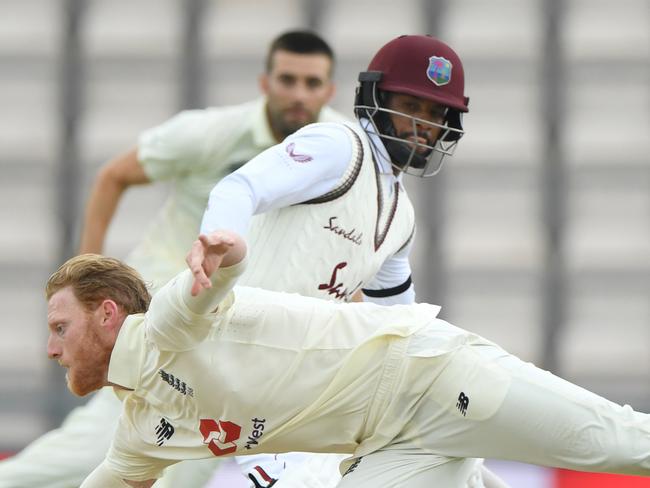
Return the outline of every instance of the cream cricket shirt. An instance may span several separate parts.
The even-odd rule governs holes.
[[[138,142],[138,158],[148,177],[153,181],[169,182],[173,185],[171,194],[147,230],[143,239],[129,255],[127,262],[139,271],[157,289],[185,268],[184,256],[198,234],[210,191],[219,180],[266,149],[277,143],[273,138],[265,113],[265,99],[261,98],[255,101],[233,106],[183,111],[166,122],[143,133]],[[321,111],[319,121],[342,122],[346,118],[326,106]]]
[[[147,314],[130,316],[122,327],[110,362],[109,381],[130,388],[133,392],[119,391],[125,405],[105,465],[123,478],[137,480],[161,477],[161,470],[177,460],[302,450],[312,452],[366,453],[387,444],[402,429],[400,424],[381,422],[386,408],[397,394],[410,335],[434,321],[440,307],[425,304],[379,307],[371,303],[345,304],[251,288],[237,288],[222,303],[218,313],[199,317],[185,308],[177,278],[157,293]],[[465,335],[464,331],[451,327],[432,354],[443,354]]]

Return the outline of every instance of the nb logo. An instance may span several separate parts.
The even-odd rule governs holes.
[[[469,402],[469,397],[463,392],[461,392],[458,398],[456,406],[463,416],[465,416],[468,408]]]
[[[165,441],[170,439],[173,435],[175,431],[174,426],[162,417],[159,424],[156,428],[155,431],[157,438],[157,445],[162,446]]]

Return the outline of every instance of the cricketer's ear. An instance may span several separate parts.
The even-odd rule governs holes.
[[[264,95],[268,95],[269,91],[269,78],[268,74],[266,72],[262,73],[261,73],[258,79],[258,85],[260,90]]]
[[[113,299],[104,299],[94,312],[98,323],[103,331],[109,333],[116,333],[120,328],[123,322],[126,317],[126,313],[121,308]]]

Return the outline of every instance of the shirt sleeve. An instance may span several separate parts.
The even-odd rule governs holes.
[[[147,338],[155,344],[158,349],[169,351],[181,351],[193,349],[206,338],[218,315],[224,312],[232,302],[232,296],[231,291],[238,277],[242,274],[246,264],[246,259],[239,263],[232,266],[218,269],[211,279],[213,284],[212,288],[204,290],[196,297],[191,296],[190,292],[193,276],[190,270],[186,270],[178,275],[164,286],[153,298],[148,312],[145,317]],[[215,311],[218,305],[220,310]]]
[[[370,301],[382,305],[405,304],[410,304],[415,302],[415,292],[411,277],[412,271],[410,266],[409,257],[412,246],[413,239],[411,238],[405,246],[392,256],[385,261],[380,269],[370,282],[362,289],[364,301]]]
[[[123,478],[108,467],[104,461],[85,479],[80,488],[131,488],[131,486],[124,481]]]
[[[344,177],[352,155],[352,142],[344,124],[327,124],[313,124],[302,129],[287,138],[281,143],[266,150],[236,171],[223,179],[214,187],[210,195],[208,205],[203,217],[201,232],[206,233],[219,229],[232,230],[246,236],[252,216],[263,212],[304,202],[323,195],[337,187]]]
[[[144,131],[140,136],[138,142],[138,159],[148,177],[153,181],[160,180],[168,180],[187,173],[194,168],[201,162],[206,144],[217,136],[211,128],[218,125],[218,113],[205,110],[189,110],[181,112],[160,125]]]
[[[166,454],[162,455],[162,451],[167,448],[146,443],[139,435],[137,425],[132,425],[132,420],[127,420],[124,412],[114,433],[112,443],[100,468],[98,474],[115,483],[119,480],[143,481],[162,478],[166,468],[177,463],[181,459],[174,459]],[[112,485],[92,484],[88,487],[122,487],[118,484]]]

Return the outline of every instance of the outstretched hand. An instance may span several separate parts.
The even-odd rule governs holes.
[[[216,231],[207,235],[201,234],[198,238],[192,245],[191,249],[186,257],[186,261],[192,273],[194,278],[191,290],[192,296],[197,296],[203,289],[212,288],[212,283],[210,278],[215,271],[221,266],[228,266],[234,264],[232,259],[227,259],[227,256],[236,244],[236,236],[232,233],[224,231]]]

